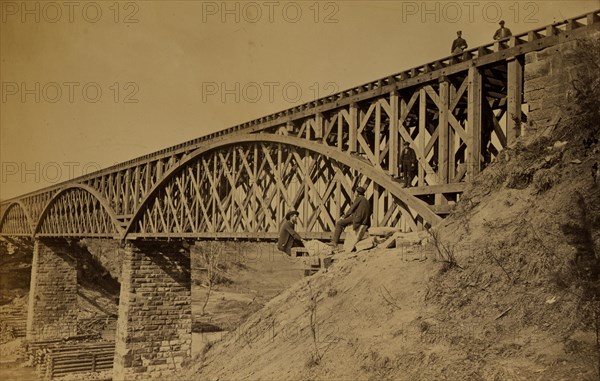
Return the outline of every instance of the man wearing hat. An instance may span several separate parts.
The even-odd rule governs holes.
[[[296,224],[299,213],[296,211],[289,211],[285,216],[285,220],[282,224],[280,230],[277,247],[280,251],[284,252],[289,256],[291,256],[291,249],[294,247],[305,247],[301,239],[301,238],[295,230],[294,225]]]
[[[512,36],[510,29],[504,27],[505,23],[502,19],[499,23],[500,27],[495,33],[493,37],[494,40],[499,40]]]
[[[332,246],[337,247],[338,246],[341,234],[345,227],[352,224],[355,231],[358,231],[361,225],[365,225],[370,226],[371,210],[370,204],[364,195],[366,191],[364,187],[358,186],[355,190],[355,199],[348,212],[343,215],[341,219],[336,222],[335,229],[332,240]]]
[[[412,186],[412,182],[417,168],[417,159],[415,151],[411,148],[408,141],[404,141],[402,150],[400,154],[400,172],[404,178],[404,187],[408,188],[408,187]]]
[[[453,41],[451,49],[451,53],[454,54],[459,54],[463,52],[468,46],[466,40],[462,38],[462,31],[457,31],[457,38]]]

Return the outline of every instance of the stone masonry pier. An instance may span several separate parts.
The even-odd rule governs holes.
[[[154,241],[150,242],[135,242],[127,243],[121,277],[121,285],[113,377],[113,381],[136,380],[167,380],[171,374],[181,368],[183,363],[191,357],[191,283],[189,249],[179,243]]]
[[[35,239],[29,298],[27,326],[27,341],[35,341],[66,338],[77,335],[77,316],[78,312],[77,295],[77,274],[76,259],[69,255],[71,250],[67,241],[63,239]]]
[[[529,53],[525,55],[524,81],[524,100],[529,106],[528,120],[532,121],[536,128],[543,129],[557,123],[561,106],[573,102],[574,90],[573,83],[588,71],[593,72],[595,67],[584,61],[577,51],[577,47],[581,42],[577,40],[572,40],[557,44],[542,50]],[[597,40],[600,36],[600,31],[585,36],[591,40]]]

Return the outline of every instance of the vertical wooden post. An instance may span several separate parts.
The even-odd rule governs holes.
[[[145,173],[145,178],[144,185],[143,190],[144,188],[144,194],[146,194],[151,187],[151,179],[152,163],[150,162],[145,165],[146,172]]]
[[[133,205],[133,209],[137,209],[139,199],[141,198],[140,195],[140,189],[142,188],[140,182],[141,182],[140,175],[140,165],[135,166],[134,175],[134,188]]]
[[[322,139],[324,134],[324,124],[323,117],[321,113],[316,113],[315,116],[313,123],[313,128],[315,132],[315,139]]]
[[[448,114],[449,110],[449,83],[447,78],[441,77],[439,85],[439,123],[438,128],[439,132],[438,143],[438,184],[448,184],[449,168],[449,118]],[[447,204],[447,200],[440,192],[435,195],[435,205],[442,205]]]
[[[163,164],[162,159],[159,159],[156,163],[156,175],[157,177],[156,182],[158,183],[162,176],[163,170]]]
[[[310,177],[308,162],[309,153],[307,149],[304,149],[303,163],[302,163],[304,175],[304,179],[303,184],[304,188],[303,209],[303,219],[302,223],[304,232],[308,232],[309,216],[310,195],[310,191],[307,179],[307,177]]]
[[[456,134],[451,124],[448,130],[449,131],[448,138],[448,151],[449,155],[448,160],[448,183],[452,182],[456,175],[456,161],[455,157],[456,149]],[[450,82],[450,88],[449,105],[454,103],[455,99],[457,95],[457,88]],[[448,109],[449,117],[452,115],[453,110]]]
[[[521,135],[520,126],[523,85],[523,74],[524,66],[522,57],[514,57],[508,60],[508,76],[507,81],[508,85],[506,123],[507,128],[506,135],[507,145],[511,144]],[[518,122],[514,122],[516,118]]]
[[[277,204],[276,213],[276,222],[278,229],[283,221],[283,214],[287,208],[285,204],[285,198],[278,186],[276,188],[276,206]],[[278,179],[282,179],[282,172],[283,174],[282,167],[282,153],[283,145],[278,143],[277,154],[277,166],[276,175]]]
[[[235,147],[232,147],[231,158],[232,156],[231,171],[231,176],[233,180],[233,184],[231,186],[231,204],[231,223],[232,229],[235,229],[235,220],[239,213],[238,208],[241,207],[242,199],[239,195],[237,188],[236,173],[236,169],[238,168],[237,155],[237,151]],[[241,167],[241,162],[239,164]]]
[[[381,157],[381,103],[378,101],[375,108],[375,115],[374,138],[374,146],[373,148],[375,160],[374,166],[379,167],[381,160],[380,155]]]
[[[445,79],[439,82],[439,99],[440,103],[439,114],[439,123],[438,127],[439,131],[438,146],[439,153],[438,156],[438,164],[439,184],[448,184],[448,162],[449,154],[448,149],[449,125],[448,121],[449,95],[449,82]]]
[[[397,91],[392,91],[390,94],[390,116],[389,137],[388,141],[389,173],[392,176],[398,176],[398,161],[399,143],[398,138],[399,112],[398,95]]]
[[[349,152],[352,153],[357,152],[358,118],[358,108],[356,104],[352,103],[349,107],[349,114],[350,118],[349,129],[349,143],[348,141],[349,148]]]
[[[252,188],[252,192],[254,196],[252,202],[252,223],[253,231],[256,232],[258,231],[258,208],[259,203],[257,199],[257,194],[256,190],[258,186],[258,145],[254,143],[253,166],[254,182]]]
[[[337,118],[337,147],[338,151],[342,151],[343,145],[343,138],[344,134],[343,129],[343,115],[339,112],[338,111]]]
[[[123,203],[121,202],[122,192],[121,193],[122,188],[121,187],[123,182],[122,179],[122,172],[118,171],[116,176],[115,189],[115,195],[116,199],[115,212],[118,214],[123,214]]]
[[[481,150],[482,107],[483,98],[482,87],[482,75],[476,67],[470,67],[468,74],[468,106],[467,115],[468,113],[467,130],[468,139],[467,146],[467,177],[470,182],[479,173],[481,162],[480,158]]]
[[[379,208],[380,192],[378,183],[372,182],[373,186],[373,194],[372,225],[374,227],[378,227],[379,225]]]
[[[212,214],[212,218],[213,228],[216,233],[217,230],[217,222],[218,208],[217,203],[221,200],[217,201],[218,189],[213,188],[212,192],[212,196],[211,198],[213,203]],[[213,163],[213,172],[212,174],[214,187],[217,187],[217,180],[216,176],[217,172],[217,162],[216,153],[213,153],[212,157]]]
[[[426,141],[425,141],[427,132],[426,129],[427,122],[426,118],[426,106],[427,108],[426,99],[427,95],[425,89],[421,87],[419,98],[419,143],[423,157],[423,161],[427,160],[427,155],[425,151]],[[418,166],[418,186],[425,186],[425,179],[426,175],[424,166],[420,164]]]
[[[98,189],[100,189],[100,193],[103,194],[107,194],[106,191],[106,175],[104,175],[99,178],[99,182]],[[148,163],[147,162],[146,167],[147,169],[149,165],[150,167],[150,163]],[[109,202],[110,201],[110,197],[108,197]]]
[[[338,174],[340,172],[340,168],[336,166],[334,166],[334,170],[336,178],[336,188],[335,192],[336,202],[336,209],[333,215],[336,221],[341,217],[342,194],[342,185],[341,180]]]
[[[131,168],[128,168],[125,172],[123,184],[124,189],[123,202],[123,206],[122,213],[125,214],[129,214],[130,189],[131,179]]]

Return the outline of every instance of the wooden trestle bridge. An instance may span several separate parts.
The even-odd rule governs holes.
[[[367,196],[373,207],[372,226],[398,226],[410,231],[438,223],[460,198],[465,186],[505,147],[515,140],[528,115],[522,98],[525,53],[540,50],[598,28],[600,11],[595,12],[537,29],[432,62],[323,98],[156,152],[76,179],[4,201],[0,204],[0,234],[10,236],[57,237],[102,237],[120,239],[149,238],[274,238],[286,212],[295,208],[300,214],[298,230],[304,237],[327,238],[341,213],[350,205],[353,187],[359,184],[367,187]],[[413,188],[402,188],[397,180],[400,145],[407,140],[418,155],[418,172]]]

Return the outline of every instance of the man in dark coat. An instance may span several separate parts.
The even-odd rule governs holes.
[[[400,154],[400,172],[404,178],[404,186],[408,187],[412,186],[412,181],[415,175],[417,167],[417,159],[415,151],[411,148],[406,140],[403,145],[404,146]]]
[[[463,52],[468,46],[466,40],[462,38],[462,31],[457,31],[457,38],[453,41],[451,49],[451,53],[454,54],[458,54]]]
[[[505,27],[505,22],[506,21],[502,20],[499,23],[500,27],[495,33],[493,37],[494,40],[499,40],[512,36],[511,30]]]
[[[370,204],[364,196],[366,189],[360,186],[355,189],[356,197],[349,211],[343,215],[341,219],[336,222],[334,234],[332,240],[332,246],[337,247],[342,232],[348,225],[352,224],[355,231],[362,225],[370,226],[371,210]]]
[[[291,256],[291,249],[294,247],[305,247],[301,239],[301,238],[295,230],[294,225],[296,224],[299,213],[296,211],[291,211],[286,214],[285,219],[280,228],[278,242],[277,246],[280,251],[285,252],[289,256]]]

